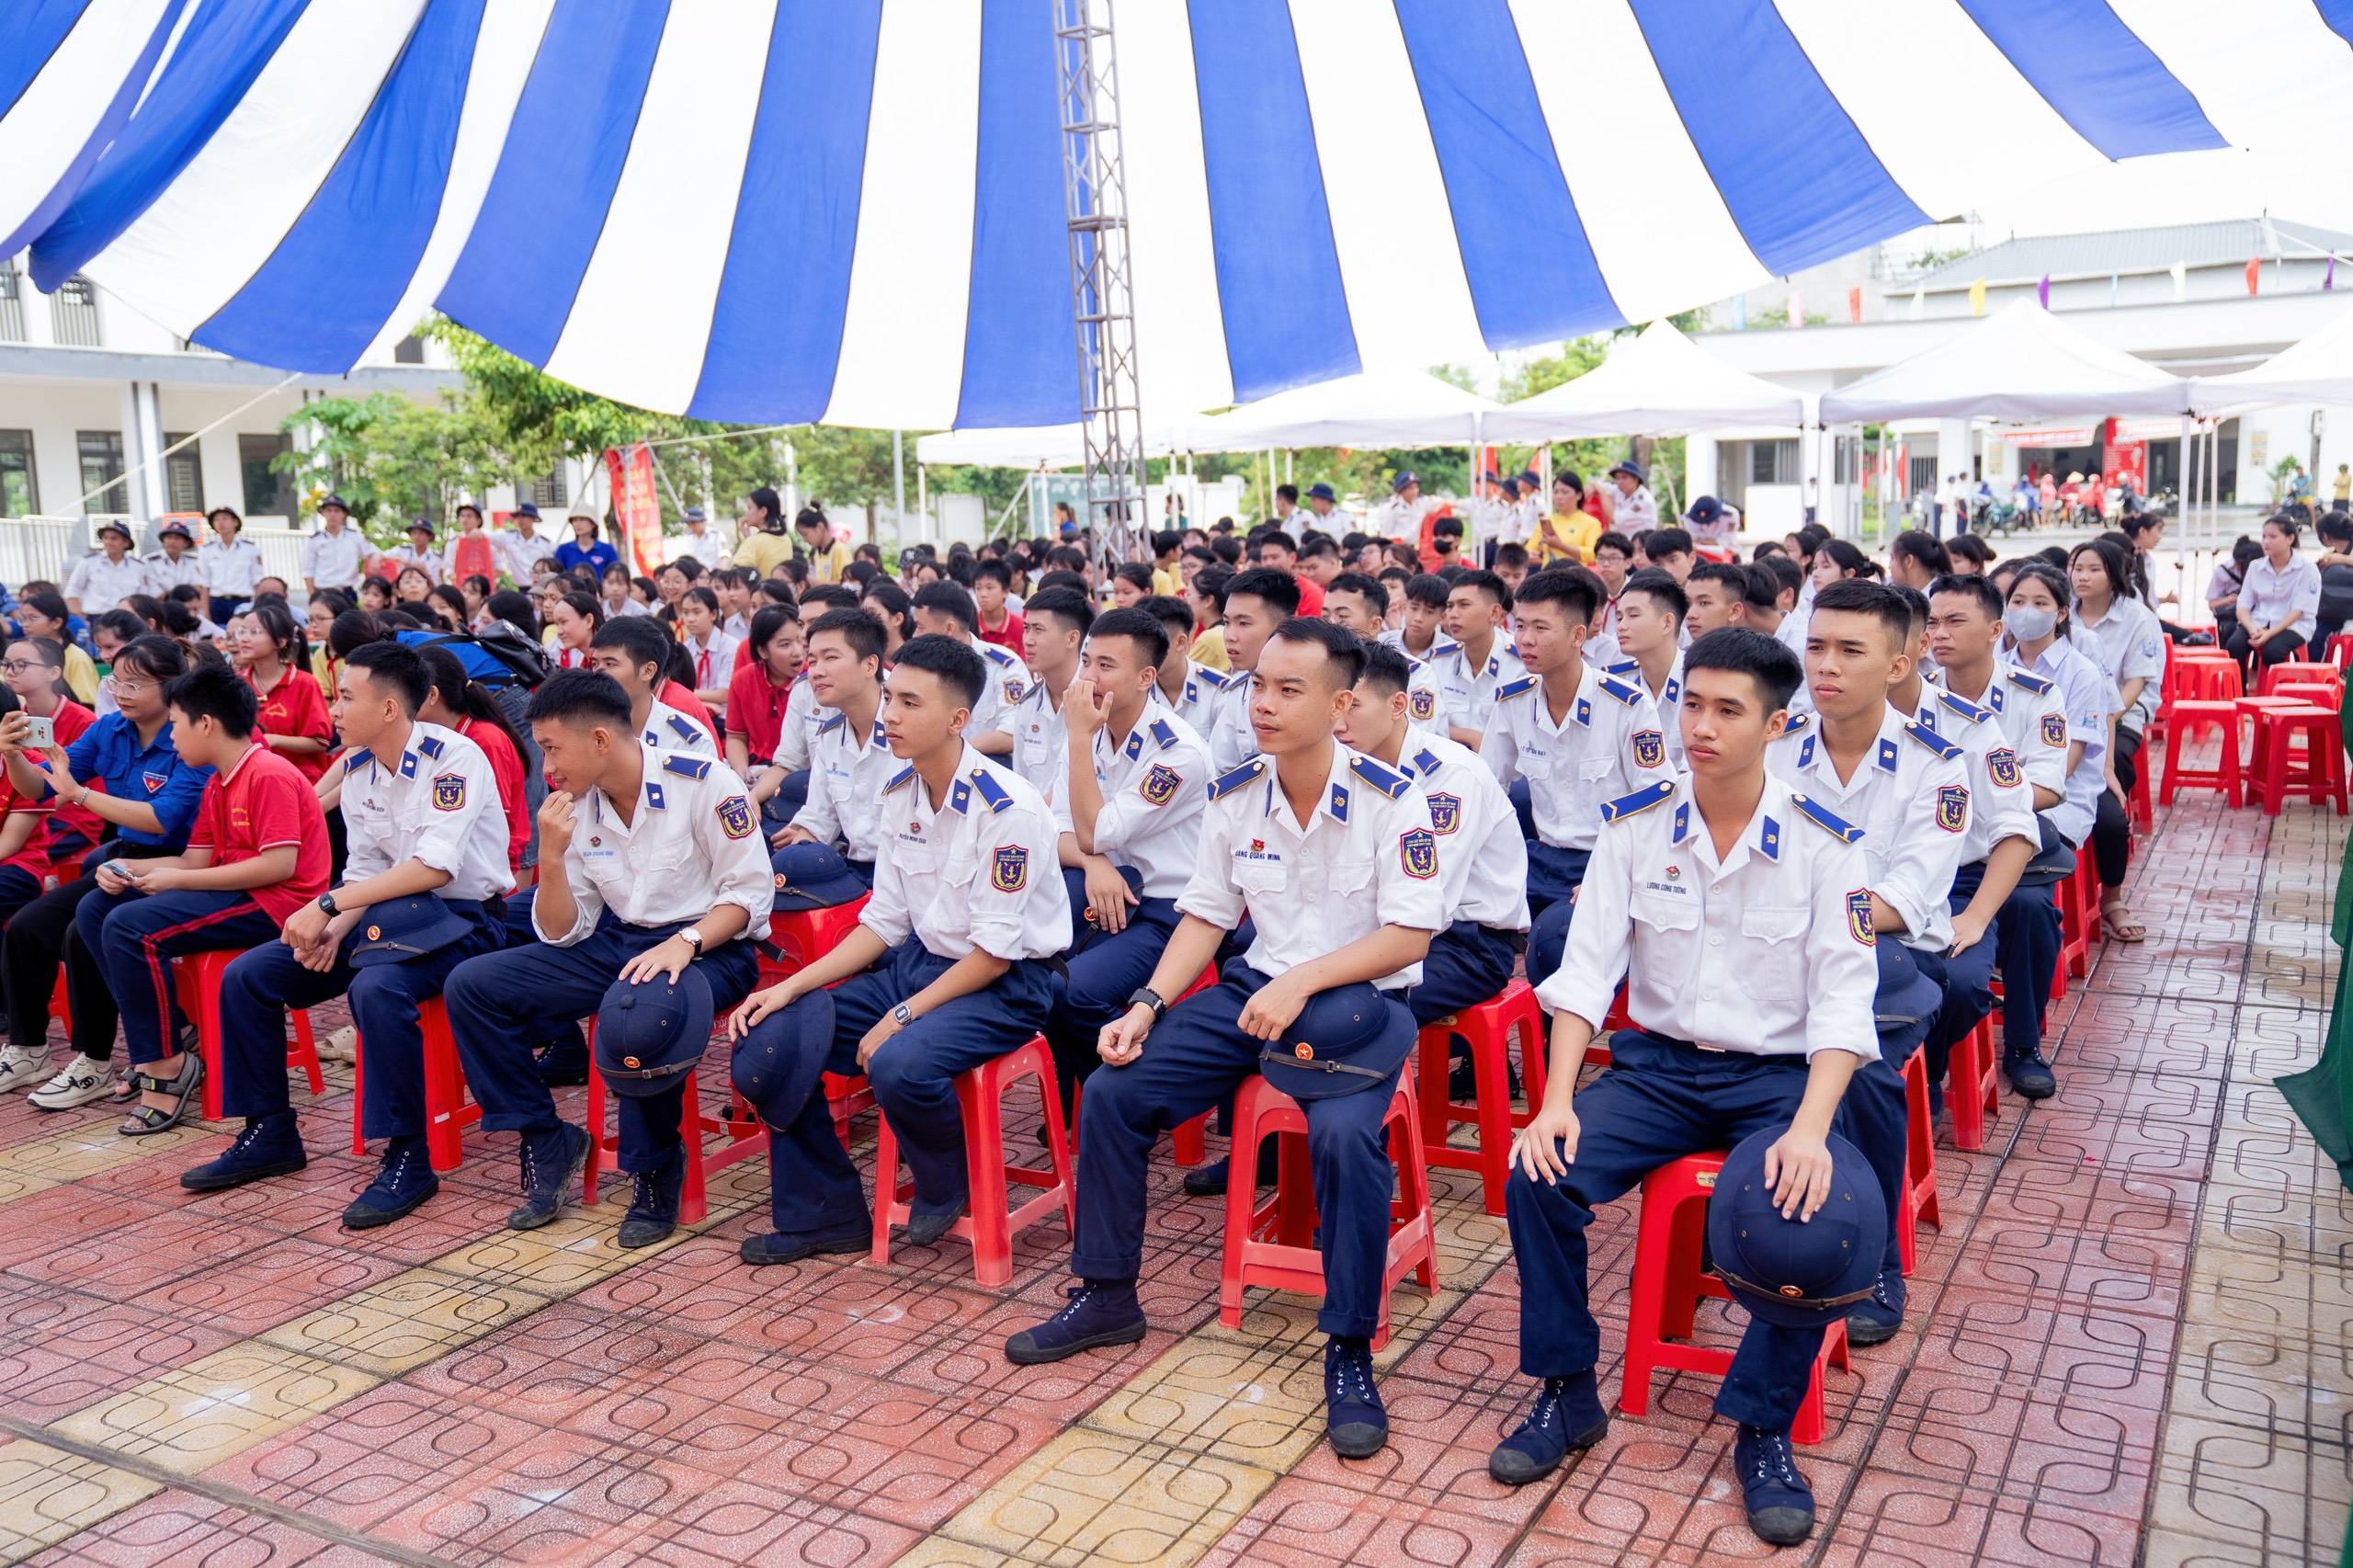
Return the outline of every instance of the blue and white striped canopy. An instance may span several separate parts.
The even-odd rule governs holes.
[[[0,8],[0,224],[44,289],[78,271],[195,343],[288,369],[334,373],[387,349],[433,308],[578,386],[654,409],[743,422],[951,427],[1054,426],[1078,417],[1051,0],[11,0]],[[2233,0],[2227,27],[2205,0],[1119,0],[1115,16],[1141,372],[1148,408],[1194,412],[1369,369],[1424,365],[1639,322],[1722,297],[1966,209],[1995,182],[2127,158],[2344,134],[2353,94],[2353,0]]]

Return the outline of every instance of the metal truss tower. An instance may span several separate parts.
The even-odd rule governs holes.
[[[1130,268],[1131,259],[1110,0],[1053,0],[1074,320],[1084,432],[1086,516],[1104,566],[1134,557],[1151,521],[1142,516],[1145,476]]]

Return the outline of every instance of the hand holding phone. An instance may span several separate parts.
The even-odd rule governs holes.
[[[29,748],[44,752],[56,744],[53,717],[26,715],[27,728],[21,744]]]

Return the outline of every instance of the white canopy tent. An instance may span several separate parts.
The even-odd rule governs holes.
[[[1281,392],[1206,420],[1188,433],[1191,450],[1235,451],[1308,447],[1403,448],[1472,446],[1483,439],[1482,425],[1502,412],[1502,406],[1418,369],[1369,371]]]
[[[1981,419],[2018,422],[2088,415],[2152,416],[2182,414],[2188,407],[2193,385],[2123,351],[2102,345],[2031,301],[2019,301],[1934,347],[1821,397],[1819,419],[1825,426],[1915,418]]]
[[[2353,308],[2348,308],[2328,325],[2288,347],[2261,365],[2234,374],[2201,380],[2197,383],[2196,402],[2200,413],[2222,413],[2281,403],[2353,403]]]
[[[926,435],[917,440],[917,460],[921,463],[1052,470],[1077,466],[1085,461],[1083,428],[1074,423],[1058,426],[956,430]],[[1147,428],[1142,437],[1143,453],[1147,458],[1166,456],[1187,449],[1180,426],[1170,426]]]
[[[1602,365],[1577,379],[1506,406],[1485,419],[1483,432],[1489,440],[1531,442],[1639,433],[1670,435],[1734,426],[1799,426],[1804,419],[1801,394],[1725,365],[1691,342],[1671,324],[1661,319],[1615,347]]]

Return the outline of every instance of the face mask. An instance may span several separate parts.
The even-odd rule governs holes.
[[[2005,612],[2005,627],[2020,642],[2036,641],[2051,635],[2056,624],[2057,615],[2055,610],[2018,607],[2012,607]]]

